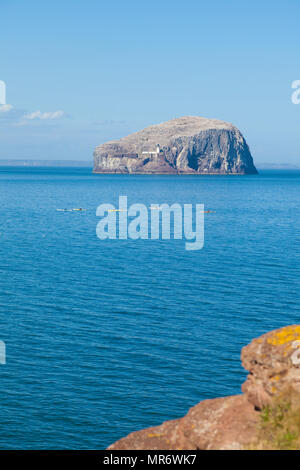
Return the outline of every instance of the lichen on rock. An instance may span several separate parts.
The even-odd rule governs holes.
[[[242,390],[247,396],[249,401],[255,406],[260,409],[271,402],[272,398],[283,392],[285,388],[291,387],[300,393],[300,361],[298,358],[300,351],[300,325],[291,325],[268,333],[253,341],[242,349],[241,357],[243,366],[250,372],[246,382],[242,385]]]

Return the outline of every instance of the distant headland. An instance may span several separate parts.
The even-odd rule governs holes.
[[[9,160],[11,159],[1,160],[0,158],[0,166],[7,167],[7,166],[18,167],[83,167],[92,168],[92,162],[90,161],[62,160]]]
[[[119,140],[107,142],[97,147],[94,153],[94,173],[125,173],[160,174],[197,174],[201,175],[218,174],[235,174],[239,175],[250,174],[257,174],[249,148],[241,132],[233,125],[223,121],[194,116],[186,116],[148,127],[136,133],[127,136]]]

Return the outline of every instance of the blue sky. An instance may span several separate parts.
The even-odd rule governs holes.
[[[0,80],[5,80],[7,87],[7,103],[13,107],[0,112],[0,159],[63,159],[90,160],[95,146],[113,138],[118,138],[149,125],[184,115],[197,115],[230,121],[240,128],[248,142],[256,162],[275,162],[300,164],[300,105],[291,104],[292,82],[300,78],[300,33],[299,28],[300,0],[271,1],[201,0],[152,0],[148,2],[135,1],[63,0],[41,1],[25,0],[0,0]]]

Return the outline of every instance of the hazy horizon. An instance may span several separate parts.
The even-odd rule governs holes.
[[[33,167],[43,166],[48,167],[52,166],[69,167],[86,167],[93,168],[93,159],[87,160],[81,160],[61,159],[57,160],[53,159],[48,160],[30,159],[0,159],[0,166],[11,166],[20,167],[24,166]],[[300,166],[295,164],[286,163],[278,162],[277,163],[271,162],[260,162],[254,166],[259,170],[269,169],[280,170],[299,170]]]

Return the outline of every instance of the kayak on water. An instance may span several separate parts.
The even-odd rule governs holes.
[[[55,210],[60,211],[66,212],[79,211],[86,211],[87,209],[80,208],[66,209],[68,208],[60,209],[59,208]]]

